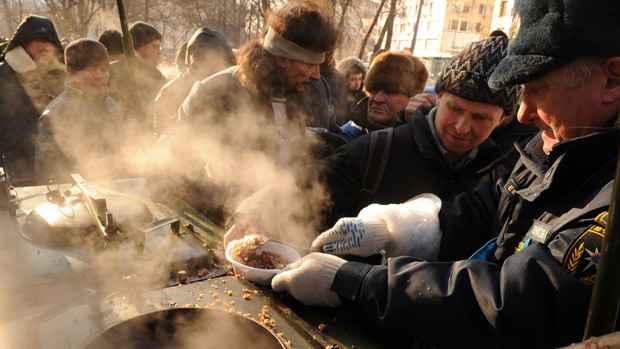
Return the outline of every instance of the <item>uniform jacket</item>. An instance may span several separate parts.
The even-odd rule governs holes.
[[[348,263],[339,270],[332,288],[344,298],[351,301],[371,319],[393,332],[403,348],[413,340],[417,343],[437,344],[441,347],[516,347],[547,348],[563,346],[581,340],[605,231],[620,132],[614,129],[557,144],[549,156],[543,155],[541,137],[534,138],[523,150],[511,176],[497,186],[484,185],[443,204],[440,214],[442,236],[438,262],[422,261],[412,257],[391,258],[385,266],[370,266],[358,263]],[[488,258],[480,260],[465,259],[472,249],[489,239],[498,246],[491,248]]]
[[[339,218],[356,216],[360,209],[372,203],[388,204],[404,202],[416,195],[428,192],[434,193],[444,200],[448,199],[465,190],[472,189],[479,183],[485,180],[495,180],[501,176],[509,174],[509,170],[492,167],[503,155],[490,139],[479,146],[477,155],[465,166],[457,169],[450,166],[441,153],[432,135],[429,123],[425,115],[417,114],[410,123],[393,128],[393,138],[382,179],[374,193],[368,193],[365,189],[364,176],[370,166],[376,166],[379,161],[375,158],[371,159],[370,151],[371,135],[364,136],[342,147],[338,153],[325,160],[324,179],[333,203],[328,215],[326,223],[329,225]]]
[[[118,173],[116,167],[120,167],[121,160],[115,153],[118,144],[122,144],[125,140],[122,134],[123,124],[123,112],[119,104],[109,96],[101,97],[88,96],[76,89],[67,86],[64,92],[51,103],[42,115],[39,121],[39,132],[36,143],[36,168],[41,183],[47,183],[47,179],[54,179],[58,184],[70,180],[70,174],[79,172],[87,178],[104,178]]]

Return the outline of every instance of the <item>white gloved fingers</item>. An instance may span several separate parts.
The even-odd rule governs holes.
[[[338,220],[334,226],[321,234],[314,240],[311,246],[311,250],[314,252],[324,252],[323,248],[326,244],[342,240],[346,238],[353,230],[357,229],[356,226],[362,224],[361,220],[354,218],[342,218]]]
[[[274,276],[271,282],[271,286],[274,292],[289,292],[289,287],[294,276],[295,269],[289,269],[291,270],[284,271]]]
[[[329,306],[335,307],[341,304],[339,297],[331,288],[333,282],[336,274],[340,267],[347,262],[339,257],[318,253],[311,253],[303,258],[300,263],[296,268],[279,273],[272,280],[271,285],[273,290],[277,292],[287,292],[295,298],[306,305]]]
[[[382,219],[382,217],[385,213],[386,210],[390,210],[392,205],[391,205],[372,204],[364,208],[359,212],[357,217],[359,218],[366,219]]]

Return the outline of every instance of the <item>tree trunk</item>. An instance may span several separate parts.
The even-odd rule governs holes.
[[[390,20],[389,15],[381,30],[381,31],[378,39],[373,49],[373,56],[372,54],[373,58],[380,49],[383,44],[383,41],[385,37],[389,23]]]
[[[346,2],[340,6],[342,6],[341,17],[339,21],[337,29],[338,31],[338,35],[340,44],[338,45],[338,49],[341,54],[342,50],[342,40],[344,37],[344,26],[345,24],[347,11],[352,1],[353,0],[343,0]]]
[[[388,25],[387,32],[387,36],[385,48],[388,50],[391,48],[391,44],[393,33],[393,28],[395,20],[396,14],[396,4],[397,0],[391,0],[390,12],[388,16],[388,20],[386,24]]]
[[[368,40],[375,27],[377,22],[379,18],[383,7],[387,0],[382,0],[380,4],[368,30],[363,39],[360,49],[358,53],[358,58],[362,59],[367,43]]]
[[[8,0],[2,0],[3,5],[6,16],[5,22],[7,26],[7,33],[12,33],[13,29],[14,31],[16,27],[16,23],[14,20],[14,15],[11,10]]]
[[[418,5],[418,9],[416,22],[414,27],[414,31],[412,40],[411,49],[411,53],[414,54],[416,41],[417,41],[417,36],[419,27],[419,23],[421,18],[422,11],[424,3],[424,0],[418,0],[419,4]]]

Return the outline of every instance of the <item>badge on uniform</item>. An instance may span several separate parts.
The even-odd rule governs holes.
[[[544,244],[551,231],[551,226],[535,219],[532,225],[525,236],[515,249],[515,253],[520,252],[529,246],[532,242],[536,242]]]
[[[567,270],[573,274],[580,280],[588,284],[593,285],[596,280],[597,269],[601,259],[601,248],[605,234],[608,216],[608,212],[603,212],[594,219],[596,223],[591,225],[572,242],[565,254],[562,264]]]

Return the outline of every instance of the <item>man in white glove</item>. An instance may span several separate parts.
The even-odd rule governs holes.
[[[272,289],[276,292],[282,292],[286,291],[298,300],[307,305],[316,306],[325,306],[336,307],[341,304],[339,296],[331,289],[336,273],[346,262],[344,259],[331,255],[319,253],[311,253],[299,261],[288,266],[287,270],[275,276],[272,280]]]
[[[406,255],[428,260],[436,260],[441,236],[441,232],[439,228],[438,214],[441,207],[441,200],[433,194],[426,193],[415,197],[406,203],[385,205],[373,204],[361,210],[356,218],[341,218],[334,226],[317,237],[312,244],[312,250],[338,255],[352,255],[366,257],[381,253],[388,257],[393,257]]]

